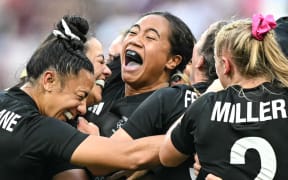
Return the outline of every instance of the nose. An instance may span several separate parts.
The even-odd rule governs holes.
[[[80,115],[85,115],[87,111],[86,101],[87,101],[85,97],[85,100],[81,101],[77,108],[77,112],[78,111]]]
[[[111,76],[112,72],[110,68],[105,64],[103,70],[103,72],[102,72],[106,79],[107,78],[110,76]]]
[[[127,39],[125,39],[127,42],[127,44],[131,44],[138,47],[142,47],[143,37],[142,38],[141,33],[139,33],[136,35],[127,37]]]

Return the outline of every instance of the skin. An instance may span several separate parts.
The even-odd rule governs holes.
[[[71,75],[65,79],[65,87],[62,87],[61,81],[58,74],[53,70],[47,70],[41,76],[38,81],[38,84],[34,85],[37,87],[32,86],[29,82],[25,84],[21,89],[24,91],[34,99],[41,114],[51,117],[54,117],[64,121],[68,120],[64,114],[67,110],[72,114],[74,118],[78,115],[84,115],[86,112],[86,101],[88,94],[92,88],[94,84],[94,78],[93,74],[89,73],[88,71],[82,70],[79,72],[79,76]],[[52,102],[51,99],[55,99]]]
[[[94,67],[94,72],[96,81],[97,80],[104,80],[110,76],[111,75],[111,71],[105,63],[103,52],[103,48],[101,43],[100,42],[100,41],[95,38],[90,38],[86,43],[88,48],[86,54],[86,55],[88,58],[92,63]],[[102,99],[102,87],[99,87],[101,86],[95,84],[95,85],[89,94],[87,100],[87,106],[94,104],[101,101]]]
[[[191,82],[189,83],[193,84],[201,82],[206,82],[207,80],[207,78],[204,69],[204,63],[205,59],[204,59],[203,55],[199,54],[199,49],[202,45],[205,40],[206,36],[206,32],[204,32],[201,37],[195,45],[193,49],[192,62],[194,63],[190,63],[189,67],[192,69],[191,74],[191,76],[194,78],[190,78]],[[132,141],[133,139],[124,129],[120,128],[110,137],[118,141]],[[168,134],[170,134],[172,130],[181,119],[183,117],[180,117],[171,127],[167,133]],[[182,156],[184,154],[180,154],[179,157],[184,161],[189,156],[185,156],[183,159]],[[162,137],[164,142],[164,134]],[[128,173],[124,171],[122,175],[126,173]],[[130,172],[131,173],[127,175],[129,175],[132,173]],[[200,162],[199,165],[200,167]]]
[[[190,79],[192,72],[192,58],[187,64],[183,72],[183,73],[187,75],[188,78],[189,76],[189,80]]]
[[[132,95],[146,92],[155,90],[164,87],[168,87],[169,74],[168,72],[175,68],[181,61],[181,56],[177,55],[170,55],[170,44],[168,38],[170,34],[169,27],[169,23],[164,17],[157,15],[149,15],[142,18],[131,27],[127,35],[123,41],[123,47],[121,55],[121,64],[122,78],[125,83],[125,95]],[[127,50],[132,50],[137,52],[141,57],[143,61],[142,65],[138,64],[133,66],[126,65],[127,60],[125,56]]]
[[[229,52],[227,52],[223,51],[221,56],[215,58],[215,63],[216,71],[220,81],[224,88],[225,88],[232,85],[239,85],[243,88],[252,88],[258,86],[263,83],[265,82],[269,82],[269,79],[264,76],[259,76],[248,78],[244,76],[239,72],[238,68],[235,64],[234,59],[230,56]],[[188,158],[189,156],[182,153],[177,150],[174,146],[171,140],[171,138],[169,134],[167,134],[163,143],[160,149],[159,155],[161,163],[166,166],[173,167],[171,166],[176,166],[178,165]],[[215,176],[211,174],[206,178],[209,179],[218,179],[220,178]]]
[[[104,61],[104,58],[102,45],[99,40],[95,39],[97,38],[92,37],[86,42],[87,50],[86,55],[88,58],[92,63],[94,67],[94,75],[96,80],[100,79],[104,80],[111,75],[111,71],[107,66]],[[71,170],[66,170],[61,172],[57,174],[53,177],[53,180],[88,180],[89,178],[86,172],[82,169],[69,169]],[[78,120],[77,129],[83,132],[87,131],[91,132],[91,134],[99,135],[98,132],[99,132],[98,127],[93,124],[94,123],[90,123],[85,119],[79,116]],[[86,101],[87,106],[101,101],[102,99],[102,87],[99,86],[94,83],[94,85],[87,98],[87,103]]]
[[[170,29],[169,23],[164,17],[157,15],[149,15],[142,18],[131,27],[127,35],[124,39],[122,44],[121,61],[122,66],[121,68],[122,74],[122,78],[125,83],[125,96],[139,94],[155,90],[160,88],[169,86],[168,82],[170,78],[170,73],[182,60],[181,56],[177,55],[171,55],[170,52],[171,47],[169,40],[170,33],[169,29]],[[132,65],[134,66],[127,65],[125,55],[127,50],[132,50],[138,53],[141,57],[143,61],[143,65]],[[126,133],[121,135],[125,136],[118,139],[116,137],[115,139],[128,142],[131,142],[133,139]],[[159,142],[163,141],[164,136],[159,136],[160,140]],[[93,131],[87,131],[85,133],[93,134]],[[154,143],[158,143],[155,140]]]
[[[120,143],[111,139],[93,135],[89,135],[76,149],[72,154],[70,161],[73,164],[85,166],[97,175],[103,173],[107,173],[119,169],[129,169],[131,170],[148,167],[159,163],[158,154],[160,145],[158,145],[159,137],[153,137],[126,143]],[[73,115],[85,113],[86,111],[86,99],[89,92],[92,88],[94,84],[94,75],[83,69],[76,75],[70,75],[66,77],[64,82],[55,71],[49,70],[44,71],[40,77],[32,85],[29,81],[20,88],[32,98],[33,98],[41,114],[46,116],[55,117],[59,117],[60,120],[66,120],[65,117],[64,112],[68,110],[73,113]],[[99,172],[98,167],[102,167],[106,167],[105,172]],[[153,143],[156,139],[157,144]],[[50,108],[51,111],[45,111]],[[61,84],[62,80],[65,84]],[[52,98],[56,101],[51,101]]]
[[[204,56],[199,53],[199,50],[202,46],[206,38],[207,32],[206,30],[201,36],[200,38],[195,45],[193,49],[192,60],[191,66],[191,70],[192,72],[190,77],[191,83],[192,84],[196,82],[204,82],[208,80],[206,76],[204,71],[200,69],[203,67],[203,66],[205,62]]]
[[[111,62],[111,60],[112,62],[114,58],[120,55],[122,49],[122,45],[123,39],[124,38],[122,34],[121,34],[117,36],[111,43],[108,50],[109,51],[108,56],[107,63]]]

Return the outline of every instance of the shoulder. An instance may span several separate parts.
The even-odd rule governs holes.
[[[162,96],[166,95],[165,96],[169,95],[182,94],[187,90],[191,90],[193,89],[189,86],[185,85],[176,85],[174,86],[162,88],[158,90],[153,93],[155,95]]]

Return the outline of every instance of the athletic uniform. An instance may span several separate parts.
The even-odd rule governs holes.
[[[7,91],[0,93],[0,160],[0,179],[19,180],[19,179],[28,180],[37,180],[41,179],[45,169],[51,158],[57,158],[69,161],[73,152],[78,146],[87,136],[66,123],[62,121],[44,116],[40,114],[35,103],[31,97],[17,87],[14,87]]]
[[[85,116],[85,118],[89,121],[94,123],[99,127],[100,131],[100,135],[103,136],[109,137],[126,122],[132,113],[138,106],[141,102],[142,103],[153,91],[149,92],[136,95],[123,97],[118,99],[112,100],[107,99],[102,102],[101,103],[88,108],[88,110]]]
[[[202,93],[208,88],[209,83],[200,83],[193,85],[193,87],[185,85],[178,85],[171,87],[161,89],[157,91],[147,98],[137,109],[130,117],[126,124],[122,128],[134,139],[149,136],[156,135],[165,134],[172,124],[183,114],[186,108],[200,95],[196,93]],[[149,172],[148,176],[153,177],[152,179],[163,179],[167,180],[172,179],[190,180],[191,176],[189,172],[189,168],[192,167],[193,161],[189,160],[184,163],[180,166],[176,168],[169,168],[159,167],[154,169],[153,171]]]
[[[197,151],[202,169],[206,173],[212,173],[224,179],[242,180],[255,179],[288,179],[287,170],[288,164],[287,157],[288,147],[286,143],[288,136],[288,127],[287,116],[288,108],[286,104],[288,103],[288,88],[275,88],[269,83],[265,83],[255,88],[247,89],[243,89],[239,86],[235,85],[217,93],[209,93],[201,97],[192,104],[187,110],[180,124],[174,130],[171,135],[172,142],[177,149],[184,154],[191,155]]]

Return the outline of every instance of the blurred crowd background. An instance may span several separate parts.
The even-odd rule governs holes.
[[[251,17],[253,13],[260,12],[264,14],[272,14],[277,18],[288,15],[288,0],[190,0],[48,0],[0,0],[0,89],[7,88],[16,83],[23,68],[31,55],[40,43],[53,29],[54,24],[65,14],[81,15],[85,17],[89,20],[91,33],[94,34],[103,44],[105,54],[109,45],[116,36],[126,30],[143,13],[154,10],[168,11],[183,19],[189,26],[198,40],[200,34],[213,22],[221,19],[225,19]]]

